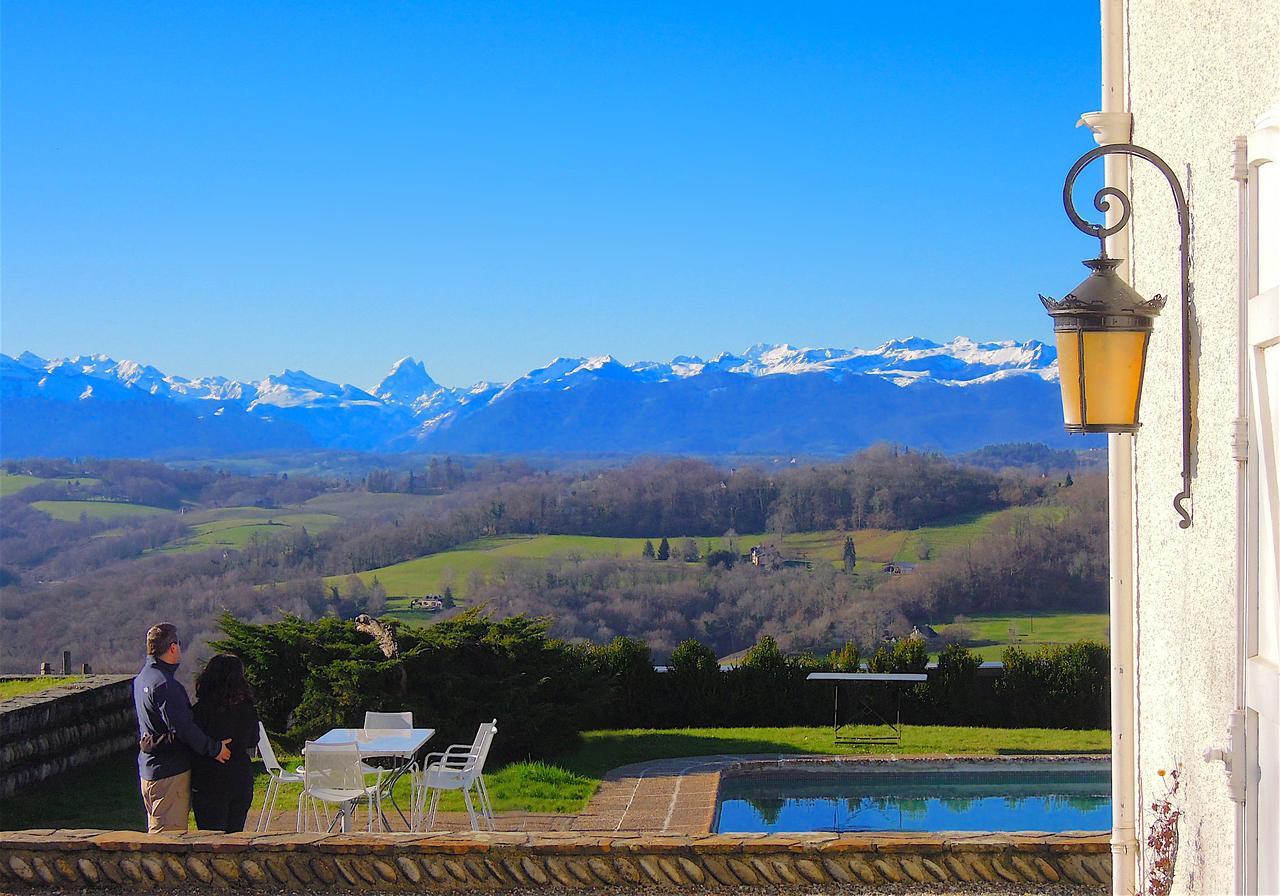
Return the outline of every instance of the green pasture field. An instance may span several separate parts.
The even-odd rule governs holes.
[[[900,548],[892,559],[903,562],[915,563],[931,559],[964,547],[1002,524],[1008,525],[1017,514],[1027,514],[1037,519],[1060,518],[1065,511],[1058,506],[1015,508],[989,513],[959,517],[934,526],[923,527],[907,532]]]
[[[591,557],[614,556],[640,560],[645,539],[566,535],[505,535],[479,538],[451,550],[360,573],[359,578],[370,586],[375,576],[391,598],[387,605],[395,615],[410,619],[414,614],[400,608],[407,607],[407,601],[393,599],[441,593],[447,583],[457,597],[465,596],[469,578],[473,572],[494,570],[500,562],[543,561],[555,557]],[[694,538],[702,552],[728,547],[726,538]],[[734,538],[736,550],[742,553],[765,536],[747,535]],[[347,576],[330,576],[325,583],[340,585]],[[669,538],[674,550],[685,537]],[[656,548],[662,538],[650,538]]]
[[[404,598],[441,593],[447,583],[457,597],[465,596],[470,575],[478,570],[490,571],[503,561],[518,560],[545,560],[555,555],[606,556],[612,555],[640,558],[644,539],[602,538],[582,536],[543,535],[539,536],[491,536],[469,542],[451,550],[360,573],[358,577],[368,585],[376,577],[389,596]],[[389,600],[388,608],[398,616],[400,607],[407,607],[407,600]],[[333,576],[325,580],[327,584],[340,584],[347,576]],[[410,618],[407,609],[403,616]]]
[[[831,727],[663,729],[587,731],[578,750],[543,762],[515,762],[484,776],[497,811],[580,813],[595,792],[605,772],[627,764],[656,759],[724,754],[823,754],[970,755],[1063,754],[1106,755],[1110,749],[1110,733],[1102,730],[996,729],[904,725],[901,745],[835,745]],[[126,752],[64,775],[7,799],[0,829],[63,828],[142,830],[144,823],[138,789],[136,753]],[[255,763],[255,810],[261,806],[266,786],[266,773]],[[441,801],[441,811],[460,812],[463,804],[456,793],[446,793]],[[278,805],[290,810],[297,802],[298,787],[285,787]],[[401,807],[408,804],[408,780],[399,782],[395,798]],[[297,756],[283,754],[278,758],[287,769],[296,767]]]
[[[6,472],[0,472],[0,497],[11,495],[24,489],[46,481],[39,477],[20,474],[10,474]]]
[[[46,482],[57,482],[69,484],[78,483],[85,486],[98,484],[100,480],[89,477],[62,477],[49,479],[22,474],[11,474],[0,471],[0,497],[8,496],[29,487]]]
[[[376,578],[389,595],[388,612],[408,621],[429,621],[433,614],[407,610],[408,598],[441,593],[446,585],[450,586],[456,598],[465,598],[471,574],[491,571],[504,561],[539,561],[558,556],[614,556],[639,559],[645,539],[567,535],[507,536],[483,537],[448,551],[358,573],[367,586]],[[930,559],[962,547],[999,524],[1008,510],[960,518],[951,524],[911,531],[870,529],[851,532],[833,531],[787,534],[782,539],[783,555],[842,565],[844,538],[852,533],[858,554],[857,573],[876,574],[882,565],[894,559],[918,562],[922,546],[929,546]],[[733,538],[733,549],[743,555],[754,545],[779,539],[776,535],[749,533]],[[722,537],[694,537],[702,553],[729,548],[729,541]],[[686,536],[668,537],[674,551]],[[340,584],[345,575],[327,578],[326,584]],[[657,546],[661,536],[649,538]]]
[[[39,510],[60,521],[69,522],[78,522],[83,514],[93,520],[112,520],[129,517],[142,517],[173,513],[173,511],[157,507],[117,502],[86,500],[73,500],[69,501],[37,501],[30,504],[32,508]]]
[[[191,523],[190,534],[165,546],[159,550],[174,553],[191,553],[218,548],[243,549],[255,536],[270,537],[281,535],[291,528],[304,528],[310,533],[322,532],[341,522],[342,518],[332,514],[299,511],[290,509],[276,510],[241,508],[223,508],[184,515]]]
[[[999,661],[1004,649],[1012,644],[1029,648],[1049,644],[1066,644],[1086,640],[1106,644],[1109,638],[1109,617],[1108,613],[1050,612],[971,615],[962,627],[971,634],[964,643],[985,661]],[[941,635],[956,634],[958,625],[954,623],[934,626]]]

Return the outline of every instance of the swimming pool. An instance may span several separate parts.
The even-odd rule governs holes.
[[[721,777],[715,829],[719,832],[874,831],[1029,831],[1108,830],[1111,825],[1110,772],[1108,761],[1057,761],[1047,762],[952,761],[936,763],[819,766],[799,764],[783,771],[777,765],[758,771],[748,769]]]

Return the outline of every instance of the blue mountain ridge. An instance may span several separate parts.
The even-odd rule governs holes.
[[[759,343],[740,355],[726,353],[710,360],[680,355],[671,361],[625,364],[612,357],[559,358],[508,383],[483,382],[468,388],[443,387],[413,358],[400,359],[378,385],[366,390],[290,369],[253,383],[212,376],[193,379],[167,375],[148,365],[96,355],[47,360],[26,352],[16,358],[0,354],[0,452],[3,456],[206,457],[314,449],[522,454],[844,455],[882,440],[953,453],[999,442],[1036,441],[1059,447],[1085,447],[1079,439],[1068,440],[1061,423],[1054,349],[1036,341],[978,343],[962,337],[943,344],[913,337],[868,349],[805,349]]]

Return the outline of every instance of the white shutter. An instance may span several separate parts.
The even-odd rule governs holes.
[[[1256,894],[1280,894],[1280,485],[1278,481],[1280,429],[1280,110],[1277,106],[1248,138],[1248,255],[1242,271],[1249,297],[1247,308],[1248,368],[1250,380],[1248,553],[1249,581],[1245,639],[1246,768],[1246,845],[1247,891]]]

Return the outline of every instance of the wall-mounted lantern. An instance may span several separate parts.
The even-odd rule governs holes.
[[[1132,144],[1109,144],[1085,153],[1071,168],[1064,183],[1063,200],[1069,218],[1078,229],[1101,240],[1100,257],[1083,262],[1092,273],[1060,301],[1041,295],[1040,299],[1054,321],[1065,426],[1070,433],[1136,433],[1140,425],[1139,410],[1147,350],[1155,319],[1167,301],[1162,295],[1144,299],[1115,273],[1120,260],[1106,257],[1105,238],[1125,228],[1132,214],[1129,198],[1116,187],[1105,187],[1094,196],[1094,207],[1104,213],[1110,210],[1110,197],[1120,202],[1120,219],[1110,226],[1087,223],[1075,210],[1072,196],[1077,175],[1091,162],[1113,152],[1143,158],[1159,169],[1171,186],[1180,224],[1182,348],[1183,490],[1173,499],[1182,529],[1191,526],[1191,514],[1183,505],[1190,497],[1191,404],[1188,347],[1191,296],[1188,210],[1182,187],[1172,169],[1153,152]]]
[[[1138,413],[1147,348],[1155,317],[1166,302],[1161,295],[1146,301],[1114,272],[1120,261],[1103,256],[1083,262],[1093,273],[1060,301],[1040,296],[1053,320],[1058,354],[1064,418],[1068,433],[1136,432],[1139,426]]]

